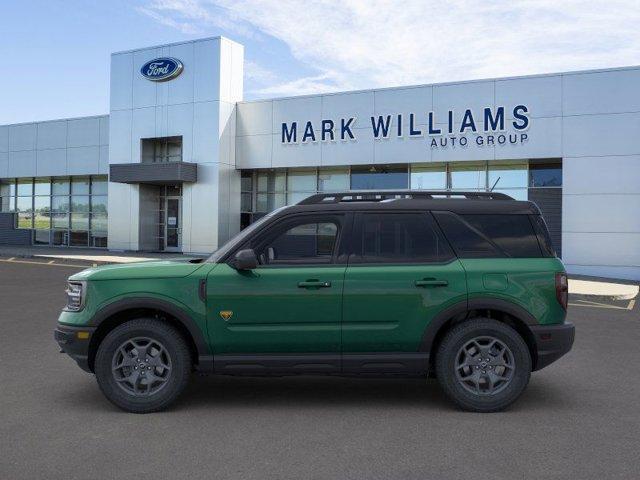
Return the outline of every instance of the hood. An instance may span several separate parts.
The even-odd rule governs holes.
[[[89,268],[71,276],[69,280],[81,281],[140,279],[179,278],[185,277],[202,267],[205,264],[201,262],[194,263],[179,260],[177,261],[152,261],[122,264],[115,264]]]

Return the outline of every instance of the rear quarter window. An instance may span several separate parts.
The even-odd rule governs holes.
[[[545,222],[542,215],[531,215],[530,219],[535,230],[537,234],[539,243],[544,255],[548,257],[556,257],[557,255],[555,250]]]
[[[436,219],[459,257],[464,258],[494,258],[498,257],[519,258],[535,258],[543,256],[535,229],[528,215],[496,214],[471,214],[457,215],[450,212],[435,212]]]

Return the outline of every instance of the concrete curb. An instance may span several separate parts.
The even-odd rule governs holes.
[[[623,283],[619,283],[614,280],[603,281],[594,279],[592,280],[569,278],[569,294],[594,299],[623,300],[632,300],[638,295],[640,288],[637,284],[631,284],[627,282]]]

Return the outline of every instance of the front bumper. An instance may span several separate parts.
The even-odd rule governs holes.
[[[84,370],[91,373],[88,360],[88,356],[91,339],[96,330],[95,327],[76,327],[59,324],[54,331],[54,338],[60,347],[61,351],[68,355]]]
[[[534,370],[539,370],[547,366],[557,360],[571,350],[575,336],[575,328],[572,323],[568,322],[560,325],[544,325],[532,326],[531,329],[536,343],[537,353],[537,359]]]

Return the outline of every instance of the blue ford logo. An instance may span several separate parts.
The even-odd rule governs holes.
[[[184,67],[181,61],[177,59],[169,57],[162,57],[149,61],[143,65],[140,71],[145,78],[152,81],[161,82],[170,80],[180,75]]]

